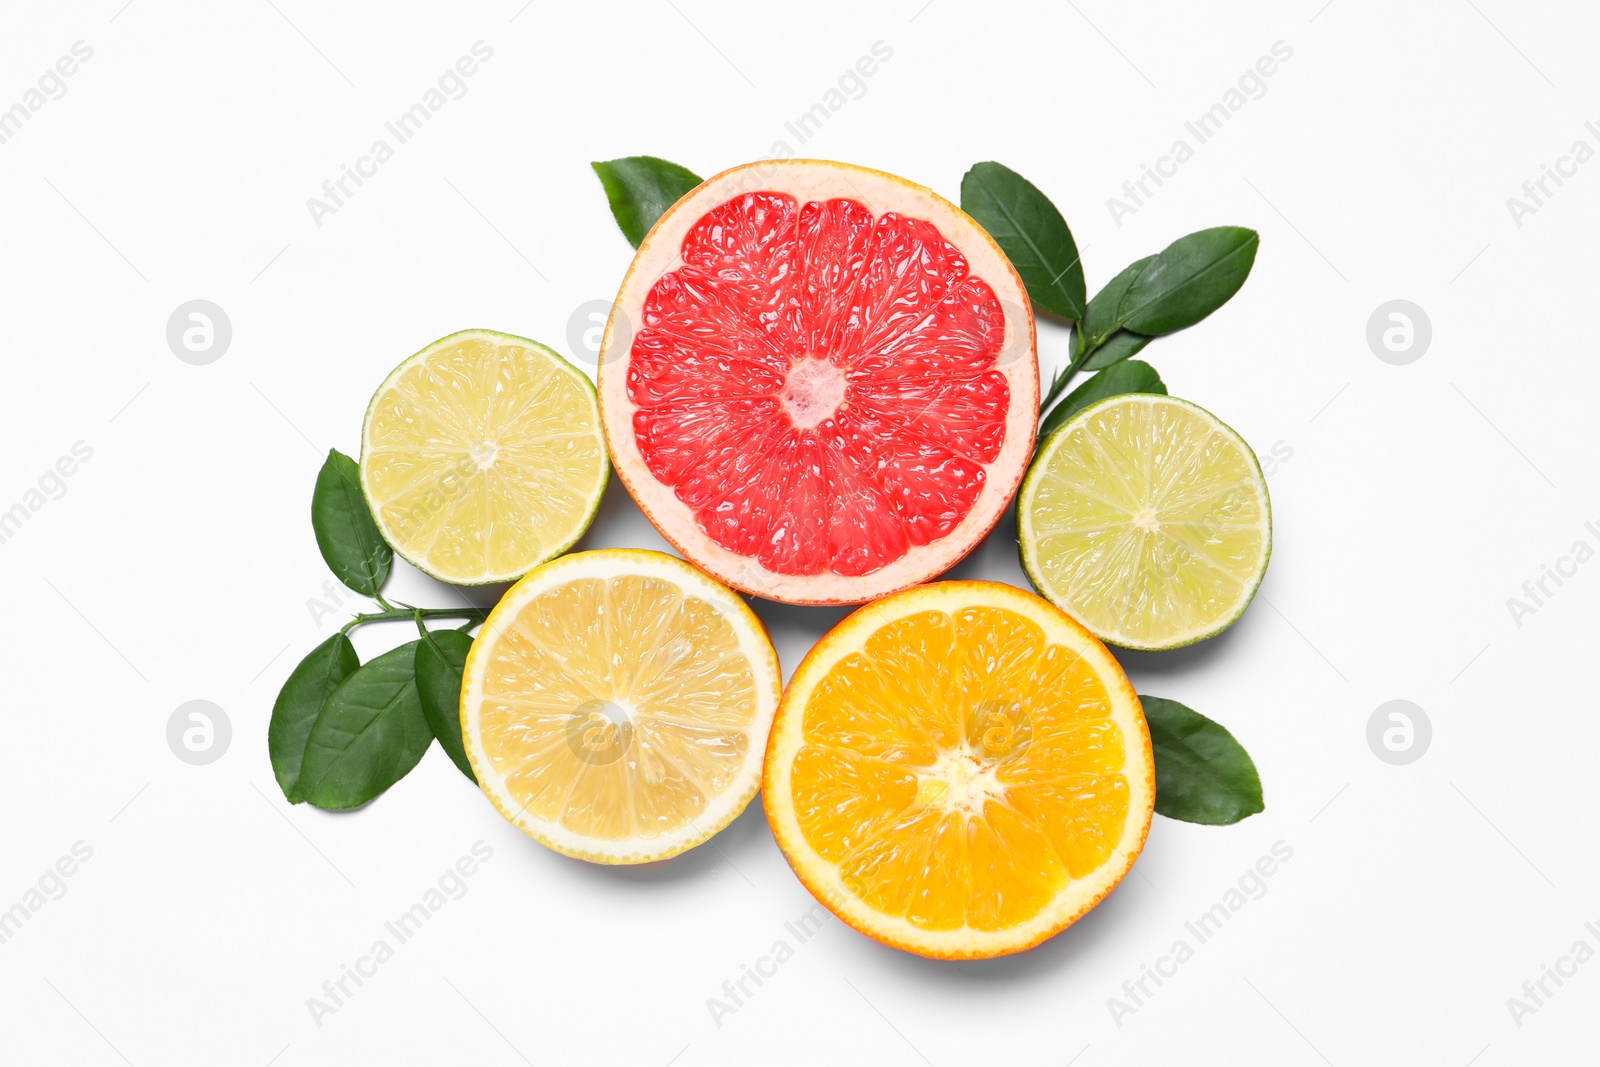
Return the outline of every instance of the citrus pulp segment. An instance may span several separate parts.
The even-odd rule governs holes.
[[[1141,851],[1152,818],[1155,788],[1151,742],[1135,691],[1105,647],[1068,615],[1032,594],[998,582],[938,582],[892,595],[856,611],[822,639],[800,665],[783,696],[768,743],[762,797],[775,835],[791,866],[814,896],[857,930],[891,946],[935,958],[984,958],[1020,951],[1053,935],[1087,912],[1121,880]]]
[[[742,591],[793,603],[858,603],[926,580],[956,563],[992,528],[1023,475],[1036,430],[1039,383],[1031,307],[1019,278],[997,245],[972,219],[932,191],[884,173],[832,162],[791,160],[746,165],[709,179],[664,213],[641,245],[621,288],[602,343],[599,383],[603,427],[619,474],[651,522],[690,560]]]
[[[1264,576],[1271,549],[1270,505],[1265,480],[1253,451],[1233,430],[1195,404],[1164,395],[1128,394],[1109,398],[1078,413],[1044,442],[1017,498],[1019,544],[1024,568],[1037,589],[1108,643],[1140,650],[1173,649],[1217,634],[1243,614]]]
[[[782,685],[777,657],[760,621],[738,595],[677,558],[646,550],[610,549],[570,554],[538,568],[512,587],[487,619],[465,665],[461,703],[463,743],[481,788],[506,818],[546,846],[568,855],[604,863],[636,863],[669,858],[707,839],[742,812],[758,787],[765,740]]]
[[[435,578],[459,585],[511,581],[572,546],[588,527],[602,496],[610,470],[593,386],[587,377],[546,346],[518,337],[474,329],[443,338],[404,361],[388,376],[371,401],[364,421],[360,465],[362,487],[382,535],[401,556]]]

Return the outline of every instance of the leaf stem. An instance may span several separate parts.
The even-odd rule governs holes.
[[[347,633],[355,627],[369,623],[378,622],[416,620],[420,626],[421,620],[427,618],[464,618],[469,620],[469,625],[483,622],[489,614],[488,609],[473,607],[455,607],[430,609],[410,608],[393,608],[377,612],[358,614],[342,628],[341,633]]]
[[[1077,341],[1077,353],[1066,368],[1052,381],[1049,392],[1046,396],[1040,412],[1041,420],[1045,416],[1056,401],[1067,393],[1067,387],[1088,359],[1093,350],[1087,347],[1087,340],[1082,329],[1081,321],[1075,321],[1073,325],[1074,336]]]

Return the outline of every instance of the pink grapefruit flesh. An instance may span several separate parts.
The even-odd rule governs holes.
[[[701,184],[665,213],[641,245],[614,308],[602,347],[599,385],[602,420],[619,474],[654,525],[690,560],[729,584],[757,595],[794,603],[857,603],[925,581],[952,566],[984,537],[1014,493],[1033,447],[1039,388],[1032,316],[1021,282],[994,242],[967,216],[933,192],[882,172],[822,161],[776,161],[739,167]]]

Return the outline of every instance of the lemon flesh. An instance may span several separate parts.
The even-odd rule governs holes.
[[[584,375],[543,344],[490,331],[467,331],[442,339],[403,362],[379,388],[366,414],[360,469],[363,489],[382,534],[401,556],[431,576],[457,585],[511,581],[572,546],[589,525],[604,491],[609,467],[593,386]]]
[[[678,559],[648,550],[612,549],[571,554],[535,570],[507,593],[475,642],[464,673],[462,720],[465,747],[481,786],[505,817],[545,845],[570,855],[606,863],[646,862],[674,855],[709,837],[742,811],[758,787],[761,760],[782,682],[775,654],[759,621],[737,595]]]
[[[1253,451],[1233,430],[1193,403],[1162,395],[1133,394],[1111,397],[1078,413],[1043,444],[1018,496],[1019,539],[1024,570],[1042,595],[1074,616],[1104,642],[1138,650],[1171,649],[1216,635],[1242,615],[1263,578],[1271,548],[1270,506],[1265,481]]]

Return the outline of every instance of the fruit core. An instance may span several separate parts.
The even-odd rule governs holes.
[[[586,762],[603,764],[615,761],[632,746],[634,728],[632,715],[622,706],[612,701],[591,697],[574,707],[569,734],[575,753]]]
[[[498,444],[492,441],[482,440],[474,440],[469,447],[470,458],[478,470],[486,470],[493,466],[498,454]]]
[[[981,815],[987,801],[1004,797],[1005,789],[996,776],[994,766],[985,764],[970,752],[941,752],[937,764],[920,772],[916,802],[940,807],[946,810]]]
[[[848,380],[844,371],[829,361],[807,355],[791,365],[781,397],[786,411],[793,425],[800,429],[810,429],[836,416],[846,397]]]

